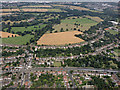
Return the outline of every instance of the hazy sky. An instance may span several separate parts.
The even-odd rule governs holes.
[[[31,1],[54,1],[57,2],[55,1],[60,2],[66,2],[64,1],[70,2],[68,1],[73,2],[119,2],[120,0],[0,0],[1,1],[21,1],[19,2],[23,1],[22,2],[28,1],[26,2]]]

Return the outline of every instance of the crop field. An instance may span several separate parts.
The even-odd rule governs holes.
[[[91,19],[97,22],[99,22],[104,21],[102,19],[98,17],[86,16],[84,16]]]
[[[49,10],[47,9],[21,9],[25,12],[47,12]]]
[[[52,32],[54,33],[55,31],[60,32],[60,31],[62,27],[65,32],[67,28],[69,32],[70,31],[73,31],[75,27],[77,31],[79,28],[81,32],[82,31],[88,30],[91,26],[93,26],[97,24],[97,23],[98,22],[91,20],[87,18],[78,17],[80,18],[74,17],[74,18],[73,20],[73,16],[72,18],[68,18],[64,20],[61,21],[61,24],[54,25],[53,28],[56,29]],[[79,25],[75,25],[75,23],[77,24],[81,24]],[[49,33],[48,31],[47,33]]]
[[[79,38],[74,36],[76,34],[82,34],[82,32],[76,31],[69,31],[67,32],[53,33],[48,34],[44,34],[37,42],[38,45],[61,45],[70,44],[77,43],[85,41]]]
[[[0,16],[9,15],[13,13],[11,13],[0,13]]]
[[[12,37],[19,36],[18,34],[13,34],[6,32],[4,32],[0,31],[0,37],[3,38],[8,38],[8,35],[10,37],[14,36]]]
[[[16,32],[14,33],[18,32],[22,32],[23,33],[25,31],[33,31],[31,30],[35,31],[36,29],[40,29],[44,27],[47,25],[45,24],[43,24],[41,25],[29,26],[27,28],[23,27],[12,27],[11,30],[12,31]],[[6,27],[5,32],[7,29]],[[38,27],[40,26],[40,28]]]
[[[0,12],[10,12],[17,11],[21,11],[18,9],[0,9]]]
[[[7,38],[2,38],[2,43],[5,44],[12,44],[17,45],[15,44],[20,45],[26,44],[32,37],[35,37],[32,35],[26,35],[24,36],[13,37]]]

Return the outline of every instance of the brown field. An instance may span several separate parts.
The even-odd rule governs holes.
[[[8,12],[17,11],[21,11],[18,9],[0,9],[0,12]]]
[[[0,16],[9,15],[13,13],[11,13],[0,13]]]
[[[14,35],[19,36],[18,34],[14,34],[6,32],[4,32],[0,31],[0,37],[3,38],[7,38],[9,37],[7,36],[12,37],[12,34],[14,38],[16,36]]]
[[[44,5],[40,5],[42,6],[22,6],[25,7],[52,7],[47,5],[46,6]]]
[[[43,45],[41,44],[46,45],[61,45],[70,44],[77,43],[85,41],[79,38],[74,36],[76,34],[82,34],[82,32],[76,31],[69,31],[67,32],[53,33],[48,34],[44,34],[37,42],[38,45]]]
[[[84,16],[91,19],[97,22],[99,22],[104,21],[102,19],[98,17],[86,16]]]
[[[47,9],[22,9],[23,11],[28,12],[45,12],[49,10]]]
[[[81,10],[89,10],[89,9],[81,7],[75,6],[70,6],[70,9],[74,9]]]

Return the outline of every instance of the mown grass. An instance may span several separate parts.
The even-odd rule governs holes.
[[[59,67],[61,66],[61,62],[54,62],[54,66]]]
[[[29,35],[15,37],[3,38],[2,39],[2,43],[5,44],[9,44],[20,45],[27,44],[25,43],[29,42],[29,40],[33,37],[35,36],[31,35],[27,34]]]
[[[110,30],[112,29],[108,30],[107,31],[114,35],[118,34],[118,32],[114,30]]]
[[[67,18],[67,19],[61,21],[61,24],[54,25],[53,28],[56,29],[52,32],[54,33],[56,31],[60,32],[60,31],[62,27],[65,32],[67,28],[69,32],[70,31],[73,31],[75,27],[77,31],[79,29],[82,31],[88,30],[90,27],[95,25],[99,23],[98,22],[91,20],[87,18],[84,18],[80,17],[78,18],[74,18],[76,19],[71,18]],[[77,24],[81,24],[79,25],[74,25],[75,23]],[[49,33],[48,31],[47,33]]]
[[[17,32],[22,32],[23,33],[25,31],[33,31],[31,30],[35,31],[36,29],[40,29],[44,27],[47,25],[45,24],[40,25],[30,26],[26,27],[28,28],[22,27],[12,27],[11,29],[11,33],[12,31],[16,33]],[[7,29],[6,27],[5,32]],[[38,27],[40,26],[40,28]]]

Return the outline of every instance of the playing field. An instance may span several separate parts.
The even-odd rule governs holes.
[[[104,21],[102,19],[98,17],[86,16],[84,16],[91,19],[97,22],[99,22]]]
[[[80,29],[80,31],[84,31],[87,30],[92,26],[96,25],[98,22],[91,20],[87,18],[81,18],[83,17],[76,18],[78,17],[71,17],[73,18],[68,18],[64,20],[61,21],[61,24],[54,25],[53,27],[55,30],[51,32],[54,33],[55,31],[60,32],[60,31],[62,27],[64,31],[68,30],[69,31],[74,31],[76,28],[76,30]],[[80,25],[75,25],[75,23],[78,24]],[[50,31],[46,32],[49,33],[50,33]]]
[[[45,24],[41,24],[41,25],[29,26],[27,28],[23,27],[13,27],[11,28],[11,32],[14,31],[14,33],[18,32],[22,32],[23,33],[25,31],[33,31],[31,30],[35,31],[36,29],[40,29],[44,27],[47,25]],[[6,27],[5,32],[7,29]],[[40,26],[40,28],[38,27]]]
[[[82,34],[82,32],[76,31],[69,31],[67,32],[53,33],[48,34],[44,34],[37,42],[38,45],[61,45],[70,44],[77,43],[85,41],[79,38],[74,36],[76,34]]]
[[[20,45],[27,44],[25,43],[29,42],[29,40],[33,37],[35,36],[31,35],[26,35],[24,36],[13,37],[7,38],[2,38],[2,43],[5,44],[9,44]]]
[[[4,32],[0,31],[0,37],[3,38],[8,38],[8,36],[10,37],[14,36],[12,37],[18,36],[19,36],[19,35],[6,32]]]
[[[54,62],[54,66],[56,67],[60,67],[61,66],[61,62]]]

